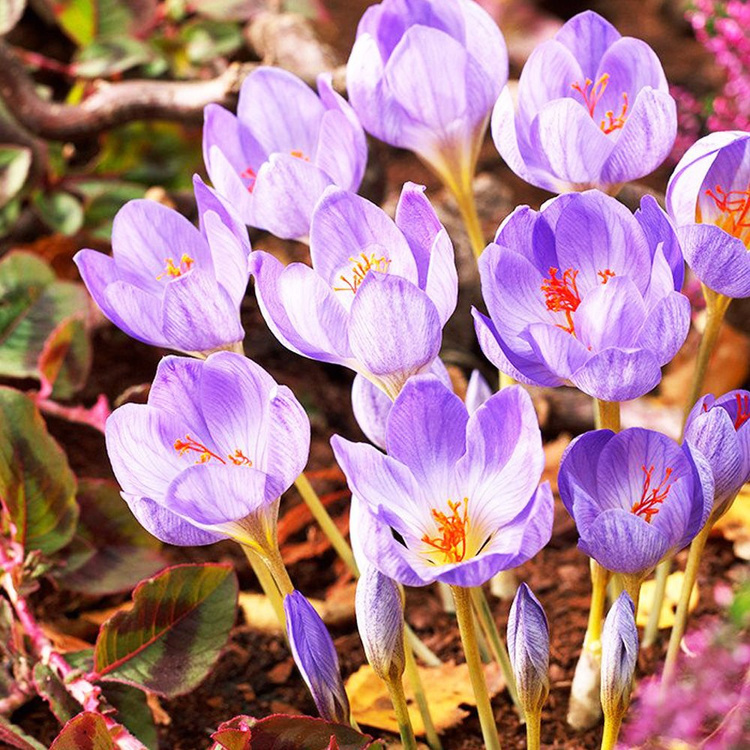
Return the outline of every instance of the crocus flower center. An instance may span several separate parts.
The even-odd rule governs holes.
[[[566,324],[556,324],[557,327],[575,336],[576,332],[572,315],[581,303],[581,298],[577,286],[576,280],[579,272],[577,269],[569,268],[563,273],[562,278],[558,278],[559,269],[550,266],[549,270],[550,278],[544,280],[540,288],[544,292],[546,307],[552,312],[565,312]],[[601,278],[602,284],[606,284],[610,278],[614,277],[615,273],[608,268],[603,271],[598,271],[597,275]]]
[[[433,508],[431,512],[433,518],[437,525],[437,535],[431,538],[429,534],[424,535],[421,541],[437,552],[442,555],[442,564],[462,562],[467,552],[468,507],[468,497],[460,501],[448,501],[449,514]]]
[[[252,466],[252,462],[240,449],[236,449],[233,453],[226,455],[228,461],[218,454],[212,451],[204,445],[187,434],[184,439],[176,439],[173,448],[182,456],[189,452],[193,452],[198,453],[198,458],[194,463],[199,464],[208,463],[211,459],[215,459],[224,465],[230,462],[235,465]]]
[[[608,84],[610,76],[605,73],[594,82],[587,77],[583,85],[577,82],[573,83],[572,87],[582,98],[592,118],[594,118],[596,106],[604,94]],[[629,103],[627,92],[622,93],[623,103],[620,113],[616,115],[613,110],[606,111],[605,116],[600,123],[600,128],[606,135],[622,128],[626,122]]]
[[[643,489],[641,499],[633,504],[631,508],[631,512],[644,518],[649,524],[654,516],[658,513],[661,505],[668,495],[672,484],[669,480],[673,472],[673,468],[666,468],[664,478],[656,487],[652,487],[652,477],[654,470],[653,464],[648,470],[645,465],[641,467],[645,475]]]
[[[743,397],[740,393],[736,394],[737,408],[737,413],[734,424],[735,430],[738,430],[743,425],[750,420],[750,397],[748,394]]]
[[[344,286],[338,287],[333,287],[334,291],[341,291],[355,293],[368,273],[372,271],[383,273],[387,273],[391,262],[386,256],[377,256],[374,252],[369,254],[362,252],[359,256],[348,258],[351,264],[350,277],[342,274],[339,278],[343,282]]]
[[[706,195],[711,198],[722,215],[715,223],[722,229],[731,235],[741,240],[750,249],[750,185],[744,190],[725,191],[721,186],[717,185],[714,190],[706,190]]]
[[[187,254],[183,254],[180,259],[179,265],[175,265],[174,259],[170,257],[165,259],[165,263],[166,265],[164,271],[156,277],[157,281],[165,277],[174,278],[178,277],[189,271],[194,264],[195,261],[189,256]]]

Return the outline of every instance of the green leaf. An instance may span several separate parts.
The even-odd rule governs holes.
[[[0,741],[3,747],[12,748],[16,750],[46,750],[45,746],[33,738],[28,735],[21,729],[12,724],[0,714]]]
[[[267,10],[267,0],[193,0],[190,7],[195,13],[211,19],[225,21],[247,21],[259,13]]]
[[[92,78],[110,76],[149,62],[155,56],[148,45],[134,38],[125,36],[114,36],[100,40],[96,40],[81,50],[76,58],[75,72],[78,76]]]
[[[117,746],[112,739],[104,719],[101,715],[90,712],[84,712],[69,721],[54,741],[49,750],[116,750]]]
[[[212,736],[216,748],[227,750],[269,750],[328,750],[333,747],[342,750],[384,750],[384,744],[346,725],[329,722],[319,718],[276,714],[257,720],[247,716],[239,716],[221,725]]]
[[[181,31],[181,36],[186,46],[186,53],[191,63],[200,64],[220,57],[229,56],[243,44],[242,29],[235,23],[204,20],[194,22],[185,26]]]
[[[79,231],[83,224],[84,215],[82,203],[74,196],[69,193],[63,192],[46,193],[38,192],[33,196],[33,202],[41,218],[47,226],[59,233],[70,236]]]
[[[0,207],[4,206],[21,190],[28,175],[32,160],[32,154],[31,149],[20,146],[0,145]],[[0,23],[2,19],[2,12],[3,3],[0,1]]]
[[[57,280],[51,267],[36,255],[20,251],[11,251],[0,262],[0,375],[14,378],[39,377],[38,361],[47,340],[59,324],[68,317],[87,313],[89,305],[88,295],[82,284]]]
[[[52,7],[58,23],[65,34],[80,46],[84,46],[91,43],[95,37],[97,26],[97,5],[96,0],[57,0]]]
[[[20,19],[26,6],[26,0],[2,0],[0,3],[0,35],[5,34],[14,28],[17,23]]]
[[[214,564],[190,564],[173,567],[138,585],[133,594],[134,607],[129,611],[117,613],[102,625],[95,646],[95,669],[100,679],[124,682],[170,697],[186,693],[201,682],[211,669],[227,639],[235,618],[237,594],[237,579],[230,565]]]
[[[52,332],[46,341],[38,360],[38,368],[42,383],[41,391],[46,396],[50,393],[54,398],[64,400],[70,398],[85,385],[90,371],[93,356],[91,343],[83,315],[76,315],[63,320]]]
[[[161,542],[146,532],[135,518],[120,495],[118,485],[106,480],[80,479],[77,499],[81,510],[77,534],[72,544],[60,553],[67,564],[57,576],[62,587],[96,596],[106,595],[130,590],[142,579],[153,575],[168,565],[161,554]]]
[[[110,682],[104,686],[103,692],[107,702],[118,711],[114,719],[124,726],[150,750],[158,750],[158,736],[152,713],[147,701],[146,694],[139,689],[125,684]]]
[[[32,401],[23,394],[7,387],[0,387],[0,496],[8,507],[11,519],[16,527],[15,539],[28,551],[38,550],[47,555],[52,554],[67,544],[74,535],[78,514],[78,507],[75,500],[76,482],[63,451],[49,434],[42,418]]]
[[[47,702],[51,711],[60,723],[65,723],[82,711],[82,707],[69,693],[55,672],[47,665],[38,661],[33,670],[33,681],[38,694]]]

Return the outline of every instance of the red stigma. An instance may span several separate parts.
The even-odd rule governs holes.
[[[215,459],[221,463],[226,465],[227,461],[221,456],[207,448],[207,447],[187,434],[184,439],[176,439],[173,445],[174,449],[182,456],[191,451],[199,454],[196,464],[208,463],[211,459]],[[231,463],[238,466],[241,465],[252,466],[252,462],[240,449],[236,449],[233,454],[228,454],[227,457]]]
[[[741,396],[740,393],[736,394],[737,406],[737,415],[734,424],[735,431],[737,430],[743,425],[750,420],[750,395]]]
[[[604,271],[598,271],[597,274],[602,280],[602,284],[606,284],[610,278],[612,278],[617,274],[609,269],[605,269]]]
[[[420,540],[443,554],[449,563],[457,563],[462,561],[466,553],[466,533],[468,522],[468,497],[463,500],[455,502],[449,500],[447,504],[452,514],[448,515],[432,508],[432,516],[437,523],[439,536],[431,538],[426,533]],[[463,515],[458,512],[463,501],[464,505]]]
[[[640,501],[634,503],[630,511],[636,515],[644,517],[647,523],[651,523],[652,517],[658,513],[660,509],[659,507],[665,500],[671,488],[670,477],[674,470],[668,467],[665,471],[665,476],[658,486],[651,488],[652,475],[654,470],[653,464],[647,470],[645,465],[641,467],[645,475],[642,495]]]
[[[572,84],[572,88],[581,95],[591,117],[594,118],[596,107],[606,90],[610,76],[605,73],[594,82],[587,77],[583,85],[577,82]],[[600,128],[605,134],[609,134],[623,127],[626,121],[629,104],[627,92],[622,92],[623,103],[620,113],[616,116],[613,110],[608,110],[600,123]]]
[[[705,190],[706,195],[712,199],[717,207],[724,215],[719,225],[726,231],[734,236],[739,237],[742,233],[750,228],[750,186],[745,190],[737,190],[726,192],[721,186],[717,185],[714,190]]]
[[[251,194],[253,191],[256,178],[256,173],[251,167],[247,167],[244,171],[240,173],[240,177],[243,181],[247,182],[246,188]]]
[[[576,282],[579,271],[571,268],[565,271],[561,279],[556,276],[560,269],[549,267],[550,278],[543,281],[540,289],[544,292],[547,309],[553,312],[564,312],[567,320],[567,325],[556,324],[559,328],[575,336],[575,327],[571,314],[579,307],[581,301]]]

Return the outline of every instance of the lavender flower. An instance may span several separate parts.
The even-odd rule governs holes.
[[[304,469],[309,453],[310,427],[306,413],[288,388],[279,385],[258,365],[236,353],[223,352],[211,355],[204,361],[171,356],[161,360],[146,405],[127,404],[115,410],[106,423],[107,450],[124,498],[135,516],[150,533],[167,543],[181,545],[204,545],[230,537],[265,554],[276,546],[276,522],[280,497]]]
[[[479,586],[501,570],[515,567],[535,555],[550,539],[554,504],[548,482],[538,486],[544,461],[540,431],[529,395],[520,387],[510,387],[495,395],[470,416],[463,402],[432,374],[412,377],[396,400],[389,416],[386,432],[387,455],[366,444],[356,444],[334,435],[331,445],[353,493],[353,511],[357,520],[357,545],[373,567],[402,584],[421,586],[437,580],[457,586]]]
[[[407,182],[402,191],[395,223],[379,207],[349,192],[332,188],[327,191],[314,211],[311,230],[311,267],[298,262],[285,267],[269,253],[254,252],[249,260],[260,308],[271,330],[286,348],[313,359],[345,365],[362,374],[393,398],[411,375],[429,370],[439,351],[443,326],[456,307],[457,279],[452,243],[419,186]]]
[[[282,238],[303,238],[308,235],[313,208],[327,187],[334,185],[356,192],[361,182],[367,161],[367,146],[363,130],[350,105],[332,89],[330,74],[320,75],[317,80],[319,96],[292,74],[277,68],[261,67],[243,80],[236,117],[215,103],[206,107],[203,140],[204,159],[208,173],[217,190],[231,202],[247,224],[266,230]]]
[[[112,231],[113,258],[88,248],[73,256],[84,282],[97,304],[112,322],[132,337],[151,345],[188,352],[206,352],[235,344],[245,338],[238,311],[247,286],[247,259],[251,249],[246,229],[232,209],[218,197],[195,176],[194,185],[200,220],[200,231],[177,212],[153,201],[131,200],[116,214]]]
[[[472,414],[492,396],[493,392],[486,380],[478,370],[473,370],[468,383],[465,397],[465,401],[469,414]]]
[[[518,589],[510,609],[507,631],[508,650],[515,677],[519,697],[525,713],[535,717],[541,711],[549,692],[549,627],[543,607],[526,583],[521,583]]]
[[[645,200],[635,218],[621,203],[595,190],[579,194],[568,194],[548,202],[539,213],[525,206],[517,208],[505,221],[479,261],[483,297],[491,317],[473,310],[478,338],[485,355],[499,369],[524,384],[551,386],[572,384],[593,397],[609,401],[623,401],[641,396],[656,386],[661,378],[661,366],[670,361],[684,341],[690,324],[690,303],[678,290],[682,284],[682,263],[671,225],[652,199]]]
[[[637,662],[639,643],[638,634],[635,618],[635,607],[629,595],[623,591],[613,605],[606,617],[602,633],[601,702],[605,716],[621,718],[629,706],[633,678]]]
[[[365,565],[360,578],[357,583],[356,596],[356,609],[357,625],[369,664],[380,678],[387,682],[401,679],[405,665],[403,605],[401,591],[395,582],[369,565]]]
[[[621,36],[614,27],[595,12],[586,11],[570,19],[552,39],[542,44],[532,53],[521,74],[518,87],[518,109],[515,113],[510,89],[505,87],[492,114],[492,134],[498,151],[511,169],[529,183],[557,193],[594,187],[614,191],[624,183],[648,174],[658,167],[670,153],[677,131],[676,109],[661,64],[652,49],[642,40]]]
[[[287,621],[287,634],[294,659],[311,693],[321,717],[328,721],[348,724],[350,719],[350,709],[348,699],[342,682],[337,654],[329,633],[319,615],[305,597],[297,590],[284,597],[284,609]]]
[[[578,547],[610,571],[632,575],[648,573],[661,561],[685,547],[705,524],[712,509],[714,488],[710,468],[702,455],[686,444],[682,446],[660,433],[640,428],[632,428],[616,434],[609,430],[592,431],[575,439],[564,453],[559,472],[559,492],[564,505],[575,521],[580,537]]]
[[[705,456],[711,468],[714,480],[715,490],[713,517],[717,518],[723,514],[745,482],[750,481],[750,392],[737,389],[715,399],[713,395],[705,395],[695,404],[688,417],[685,427],[685,440]]]
[[[507,80],[508,60],[504,39],[493,19],[472,0],[386,0],[366,10],[357,28],[357,38],[347,65],[347,88],[350,99],[366,130],[388,144],[414,151],[436,171],[446,183],[472,175],[491,109]]]
[[[750,297],[750,133],[731,131],[715,133],[701,139],[688,150],[677,165],[669,181],[666,200],[669,214],[677,226],[686,261],[698,278],[710,289],[728,297],[739,298]]]

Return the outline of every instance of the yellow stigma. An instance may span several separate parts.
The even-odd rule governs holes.
[[[181,456],[191,452],[197,453],[198,457],[195,463],[200,464],[206,463],[214,459],[223,464],[227,465],[227,460],[220,455],[212,451],[204,444],[187,434],[184,438],[175,440],[173,446],[175,451]],[[241,449],[237,448],[232,454],[227,454],[227,458],[233,465],[240,466],[252,466],[252,461],[245,455]]]
[[[468,498],[464,498],[463,501],[448,501],[449,515],[433,508],[431,514],[437,525],[437,536],[431,538],[428,533],[423,536],[421,541],[433,549],[429,550],[431,556],[435,552],[440,553],[443,558],[438,564],[457,563],[463,561],[467,551],[468,505]],[[462,514],[459,510],[463,502],[464,507]]]
[[[157,280],[160,280],[166,276],[175,278],[180,276],[189,271],[194,264],[195,261],[191,257],[184,253],[183,254],[180,259],[179,265],[175,265],[173,257],[169,257],[165,259],[166,266],[163,272],[156,277]]]
[[[368,272],[375,271],[384,274],[388,272],[391,261],[384,256],[377,256],[373,253],[367,254],[363,252],[357,257],[350,257],[349,260],[352,264],[351,271],[351,279],[342,274],[339,279],[343,282],[344,286],[340,287],[334,287],[334,291],[349,291],[355,294]]]

